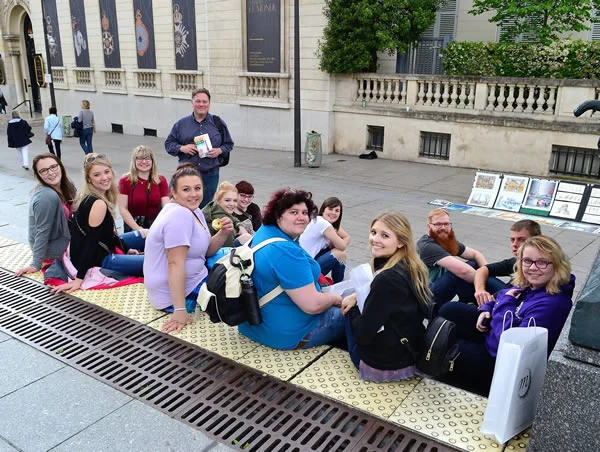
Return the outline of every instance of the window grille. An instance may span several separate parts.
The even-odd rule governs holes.
[[[558,145],[552,145],[552,156],[550,166],[550,173],[557,174],[600,178],[600,154],[596,149],[582,148]]]
[[[123,134],[123,126],[124,125],[120,124],[111,123],[112,133],[116,133]]]
[[[366,148],[368,150],[383,151],[384,139],[384,127],[380,126],[375,126],[369,125],[367,126],[368,136],[368,140]]]
[[[451,134],[445,134],[429,132],[423,132],[422,130],[421,134],[419,155],[423,157],[445,160],[449,160],[449,155],[451,138]]]

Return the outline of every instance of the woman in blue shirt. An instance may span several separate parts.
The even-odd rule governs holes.
[[[270,238],[278,237],[286,240],[268,245],[255,254],[255,266],[252,276],[259,299],[280,285],[284,291],[261,308],[263,322],[258,325],[251,325],[246,322],[238,326],[240,333],[259,343],[278,349],[301,349],[322,345],[344,336],[344,323],[340,308],[341,296],[330,293],[322,293],[317,282],[320,274],[320,267],[314,259],[298,245],[297,239],[317,212],[311,193],[300,190],[282,189],[275,193],[265,208],[263,219],[263,225],[254,236],[252,243],[256,245]]]

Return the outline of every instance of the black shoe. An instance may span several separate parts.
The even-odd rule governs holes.
[[[377,159],[378,157],[375,151],[371,151],[370,153],[366,153],[359,155],[360,160],[361,159],[365,159],[370,160]]]

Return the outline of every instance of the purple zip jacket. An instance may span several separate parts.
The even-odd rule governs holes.
[[[556,343],[572,306],[572,298],[575,282],[575,276],[571,275],[569,283],[559,287],[560,292],[552,295],[546,292],[545,288],[532,289],[526,287],[517,298],[506,294],[511,289],[506,289],[499,292],[495,301],[491,301],[479,307],[479,312],[491,312],[490,330],[486,335],[486,349],[491,356],[496,357],[501,335],[504,329],[515,327],[527,327],[531,318],[535,319],[535,325],[548,329],[548,355],[550,354]],[[513,313],[512,324],[510,314],[506,314],[506,322],[503,326],[505,313],[509,311]]]

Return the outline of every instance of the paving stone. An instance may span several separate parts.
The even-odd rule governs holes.
[[[45,451],[63,442],[83,429],[95,423],[128,402],[131,398],[71,368],[64,368],[0,399],[0,413],[11,413],[10,416],[0,416],[0,435],[20,449],[27,451]]]
[[[4,333],[0,332],[0,342],[6,341],[12,338],[8,335]]]
[[[51,450],[54,452],[89,451],[104,452],[128,452],[206,450],[231,450],[201,432],[190,427],[138,401],[134,400],[100,420]]]
[[[18,451],[18,450],[14,448],[9,444],[5,442],[1,437],[0,440],[0,452],[14,452]]]
[[[27,345],[1,333],[0,340],[2,340],[2,335],[8,339],[0,342],[0,398],[27,385],[63,368],[64,364]]]

